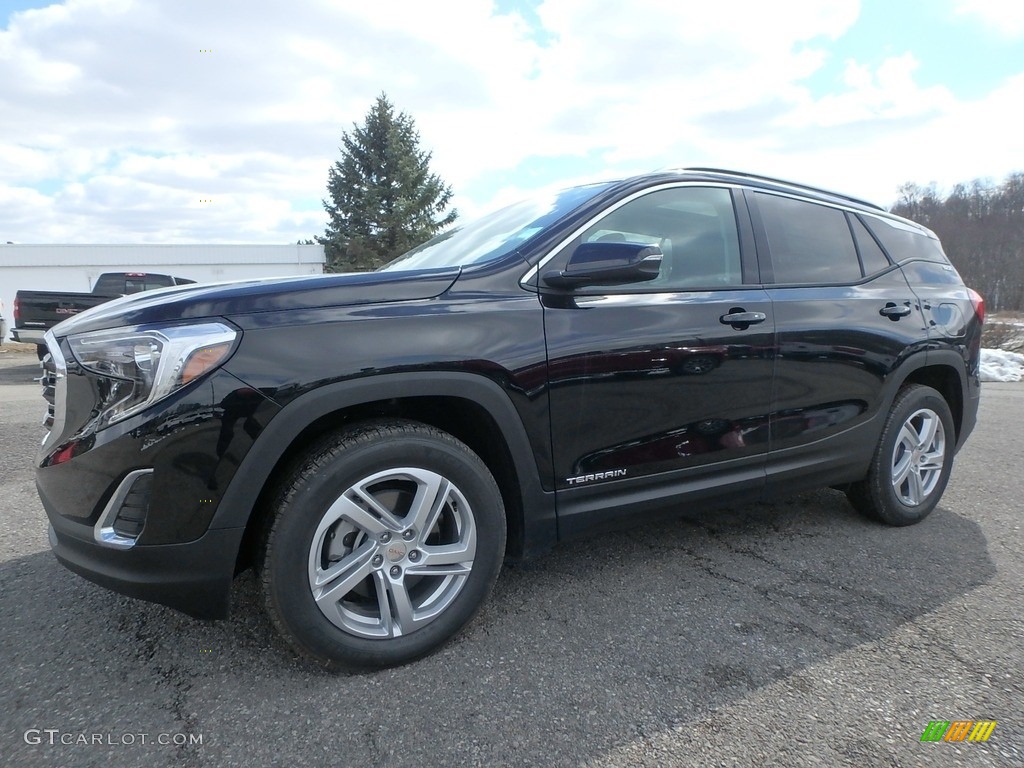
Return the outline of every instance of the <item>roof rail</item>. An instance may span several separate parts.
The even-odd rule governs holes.
[[[885,208],[874,203],[859,198],[825,189],[781,179],[749,173],[717,168],[705,167],[690,167],[682,170],[694,172],[710,173],[762,181],[801,190],[811,191],[842,199],[884,212]]]

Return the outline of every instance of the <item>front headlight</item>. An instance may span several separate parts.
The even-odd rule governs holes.
[[[100,377],[99,428],[120,421],[144,409],[222,364],[230,354],[239,332],[220,323],[205,323],[196,325],[155,328],[122,328],[81,334],[68,337],[68,343],[75,358],[82,367]]]

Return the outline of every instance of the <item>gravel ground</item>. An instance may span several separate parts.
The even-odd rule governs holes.
[[[0,495],[5,523],[0,539],[0,766],[438,766],[455,765],[590,766],[1021,765],[1024,761],[1024,625],[1020,610],[1024,579],[1020,500],[1024,495],[1024,384],[985,384],[979,427],[958,459],[943,504],[922,525],[888,529],[856,516],[842,494],[827,489],[779,501],[697,514],[562,546],[543,558],[505,568],[490,602],[467,631],[437,654],[405,668],[352,676],[328,676],[301,663],[274,636],[249,575],[237,579],[231,620],[207,623],[105,591],[62,569],[48,551],[44,516],[33,487],[32,458],[42,433],[33,358],[0,354]],[[985,744],[920,743],[921,732],[934,719],[990,719],[999,723]]]

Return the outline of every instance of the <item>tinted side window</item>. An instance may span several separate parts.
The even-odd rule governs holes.
[[[764,193],[757,193],[756,198],[769,243],[775,283],[831,283],[856,282],[862,278],[860,265],[846,218],[842,211],[829,207]]]
[[[121,295],[124,291],[125,279],[123,275],[114,273],[109,273],[100,276],[93,289],[93,292],[102,295]]]
[[[900,225],[900,223],[873,216],[865,216],[865,222],[893,259],[898,262],[914,259],[922,259],[949,263],[937,241],[920,232]]]
[[[864,270],[866,275],[872,275],[889,267],[890,263],[884,252],[857,216],[850,214],[849,218]]]
[[[174,281],[171,276],[161,275],[147,275],[145,279],[145,290],[150,290],[158,288],[167,287],[174,285]]]
[[[659,245],[664,255],[660,275],[655,280],[631,286],[629,290],[681,290],[742,285],[739,240],[731,193],[724,188],[682,187],[653,192],[628,203],[603,218],[583,233],[580,242],[608,241],[633,242]]]

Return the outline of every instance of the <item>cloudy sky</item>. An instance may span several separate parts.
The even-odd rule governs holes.
[[[459,211],[469,216],[552,185],[697,164],[736,168],[827,186],[889,205],[906,180],[941,185],[1024,170],[1024,0],[720,0],[303,0],[293,3],[259,0],[0,0],[0,243],[239,242],[288,243],[323,232],[327,168],[337,158],[340,134],[361,120],[380,91],[415,118],[435,171],[454,186]]]

